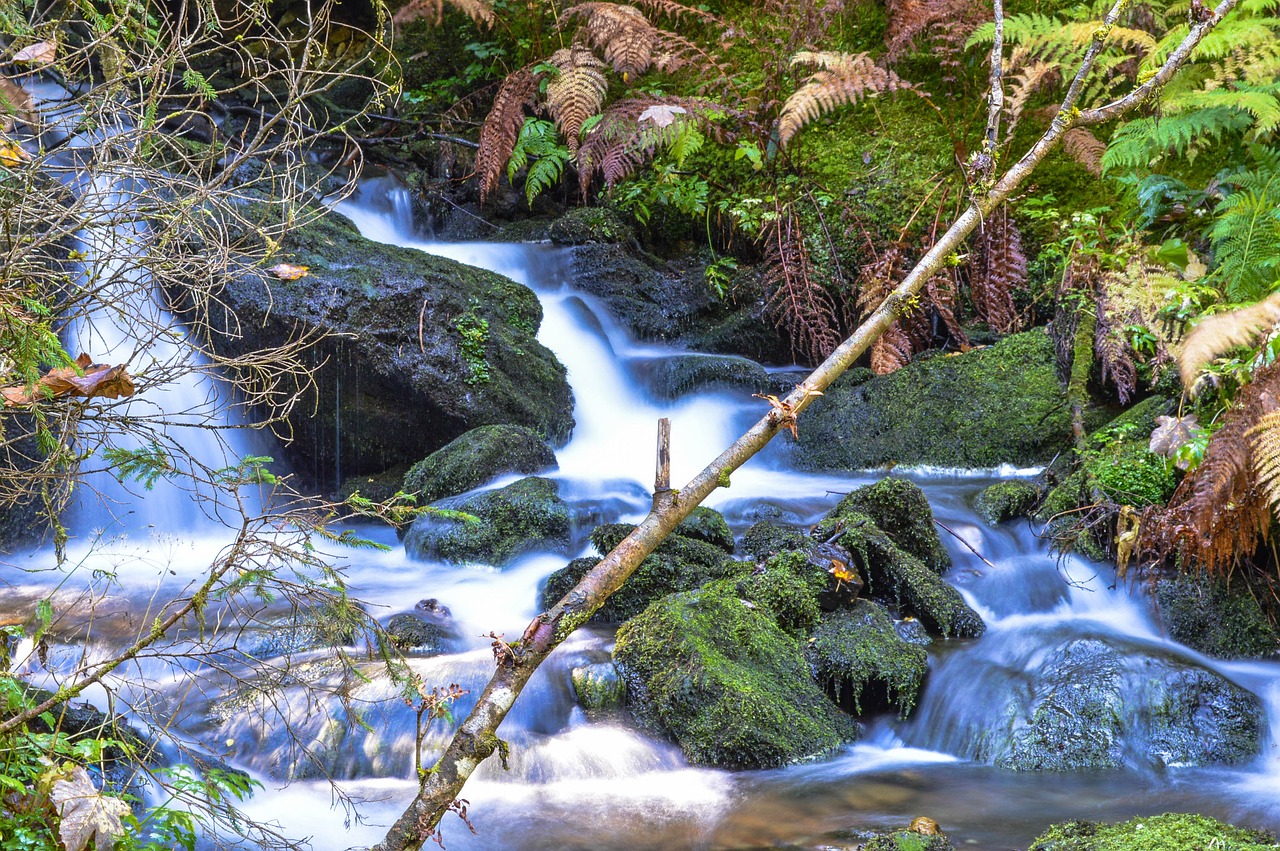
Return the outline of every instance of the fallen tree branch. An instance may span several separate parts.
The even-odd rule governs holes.
[[[536,669],[563,640],[593,615],[684,518],[785,427],[790,427],[799,413],[846,371],[910,304],[912,298],[944,264],[982,220],[1012,195],[1074,125],[1106,121],[1137,105],[1169,80],[1208,32],[1235,6],[1238,0],[1223,0],[1205,21],[1194,26],[1155,76],[1123,98],[1096,110],[1078,111],[1077,101],[1107,37],[1126,1],[1117,0],[1097,32],[1049,130],[995,184],[981,192],[868,319],[795,389],[680,490],[656,497],[650,515],[552,608],[536,617],[499,662],[497,671],[435,765],[422,782],[418,794],[373,851],[415,851],[436,834],[436,827],[478,765],[504,746],[495,732]]]

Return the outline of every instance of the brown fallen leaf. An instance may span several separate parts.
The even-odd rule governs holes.
[[[97,790],[85,768],[76,766],[68,779],[58,780],[53,784],[50,797],[60,817],[59,836],[66,851],[82,851],[91,847],[98,851],[111,851],[115,838],[126,833],[122,818],[130,812],[129,805],[120,799],[103,795]]]
[[[33,127],[36,123],[36,114],[34,108],[34,102],[31,96],[26,90],[9,78],[0,75],[0,132],[9,132],[15,127],[15,119]]]
[[[38,380],[33,386],[13,386],[0,389],[0,393],[7,407],[27,406],[46,399],[68,396],[115,399],[134,395],[136,388],[124,365],[111,366],[104,364],[92,364],[88,355],[83,353],[76,359],[76,367],[59,367],[52,369]]]
[[[17,52],[13,57],[13,61],[27,63],[39,66],[43,66],[51,64],[56,60],[56,42],[45,40],[28,46]]]
[[[281,263],[266,270],[279,279],[287,281],[297,280],[307,276],[309,273],[309,267],[305,265],[297,265],[285,263]]]
[[[16,168],[32,160],[31,155],[15,142],[8,140],[0,139],[0,166],[8,168]]]
[[[1195,415],[1191,414],[1184,417],[1156,416],[1157,428],[1152,432],[1149,443],[1149,451],[1167,458],[1175,457],[1180,447],[1191,441],[1200,427]],[[1186,469],[1186,461],[1177,462],[1180,469]]]

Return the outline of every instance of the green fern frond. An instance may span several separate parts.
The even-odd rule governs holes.
[[[1280,198],[1244,190],[1228,196],[1218,207],[1218,217],[1210,234],[1213,241],[1216,264],[1214,276],[1223,280],[1225,293],[1229,300],[1243,302],[1262,298],[1274,290],[1280,277]]]
[[[1216,141],[1226,134],[1242,132],[1250,126],[1253,120],[1249,114],[1231,108],[1220,106],[1161,118],[1147,117],[1135,119],[1125,124],[1114,134],[1102,162],[1103,173],[1110,173],[1125,169],[1148,170],[1156,159],[1170,153],[1194,157],[1193,145],[1207,141]]]
[[[527,118],[520,132],[508,163],[508,179],[513,182],[518,172],[527,168],[525,179],[525,192],[527,203],[531,206],[537,196],[558,183],[571,156],[567,146],[561,143],[553,123],[543,119]]]
[[[1268,133],[1280,126],[1280,100],[1277,96],[1277,86],[1263,87],[1248,86],[1236,88],[1221,88],[1184,94],[1177,99],[1176,106],[1180,112],[1183,108],[1202,109],[1226,108],[1249,114],[1253,119],[1253,131],[1258,134]]]

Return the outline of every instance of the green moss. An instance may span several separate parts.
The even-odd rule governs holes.
[[[733,536],[727,523],[720,513],[704,506],[697,506],[688,517],[677,526],[673,533],[692,539],[706,542],[714,545],[729,553],[733,552],[735,546]]]
[[[1276,650],[1280,640],[1248,589],[1239,584],[1233,588],[1227,582],[1201,577],[1184,576],[1160,581],[1154,589],[1160,617],[1170,637],[1200,652],[1219,658],[1255,658],[1269,655]]]
[[[775,554],[787,550],[802,549],[811,541],[803,530],[768,520],[762,520],[753,525],[745,534],[742,541],[742,547],[745,553],[758,560],[762,561]]]
[[[930,836],[907,830],[902,830],[876,837],[862,847],[862,851],[954,851],[954,845],[945,836],[939,835]]]
[[[634,240],[635,236],[632,231],[613,210],[607,207],[580,207],[568,211],[554,221],[550,226],[549,235],[552,242],[564,245],[579,245],[591,243],[622,243]]]
[[[1117,503],[1141,507],[1166,504],[1177,485],[1176,469],[1167,459],[1149,452],[1144,442],[1122,442],[1102,450],[1086,453],[1084,460],[1085,469],[1110,500]]]
[[[941,542],[927,498],[919,486],[904,479],[887,477],[872,485],[861,487],[844,497],[833,512],[837,518],[852,512],[865,514],[900,547],[932,569],[940,573],[950,566],[951,560]]]
[[[1104,825],[1089,822],[1075,821],[1053,826],[1031,844],[1029,851],[1173,851],[1177,849],[1214,849],[1218,851],[1272,851],[1276,847],[1274,836],[1264,832],[1240,829],[1204,816],[1166,813],[1162,815],[1139,817],[1120,824]]]
[[[867,709],[894,707],[904,717],[915,704],[926,671],[927,655],[922,647],[904,642],[895,630],[894,625],[884,608],[867,600],[858,600],[853,609],[832,613],[824,617],[806,651],[816,676],[841,705],[863,713],[864,692],[868,695]]]
[[[854,470],[895,463],[967,467],[990,467],[1008,463],[1024,466],[1046,462],[1071,442],[1070,417],[1064,394],[1057,378],[1052,341],[1042,331],[1007,336],[996,345],[953,357],[932,357],[918,360],[893,373],[853,386],[839,380],[802,416],[795,464],[806,470]]]
[[[806,635],[817,625],[821,614],[819,596],[828,585],[828,576],[820,569],[813,566],[804,552],[793,551],[778,554],[768,560],[762,571],[756,571],[740,580],[737,585],[739,595],[769,610],[781,628],[796,636]]]
[[[975,509],[986,522],[994,526],[1011,519],[1029,514],[1039,497],[1039,490],[1033,485],[1024,481],[1007,481],[995,484],[983,490],[978,496],[975,502]]]
[[[491,371],[486,356],[490,335],[489,321],[476,313],[476,306],[473,302],[473,307],[461,315],[455,322],[455,327],[461,338],[460,350],[463,360],[467,366],[468,374],[464,380],[469,385],[487,384],[491,378]]]
[[[452,562],[478,562],[503,567],[522,554],[538,550],[565,551],[569,542],[569,510],[558,494],[558,483],[545,478],[528,477],[499,490],[482,493],[450,507],[479,517],[477,524],[425,516],[417,519],[406,535],[405,545],[408,552],[420,558],[436,558]]]
[[[627,684],[632,710],[644,725],[671,735],[692,763],[742,769],[776,767],[827,752],[857,737],[857,725],[828,701],[810,675],[800,644],[776,625],[770,613],[739,598],[734,580],[721,580],[694,591],[669,596],[657,601],[619,629],[614,657]]]
[[[571,673],[571,681],[577,701],[589,718],[595,718],[607,715],[621,708],[625,700],[625,685],[612,664],[607,662],[574,668]]]
[[[470,430],[416,464],[404,475],[402,488],[407,493],[418,493],[420,505],[476,488],[505,473],[531,474],[556,467],[555,454],[534,431],[526,427],[513,425],[489,425]]]

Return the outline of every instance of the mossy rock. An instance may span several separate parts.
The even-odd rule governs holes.
[[[784,630],[797,637],[804,637],[818,624],[822,610],[820,600],[830,581],[826,572],[812,563],[805,551],[787,551],[773,556],[759,569],[738,580],[736,590],[741,597],[763,607],[773,614],[776,623]]]
[[[735,546],[733,535],[725,519],[718,511],[704,506],[697,506],[690,515],[677,526],[673,533],[715,545],[728,553],[733,553]]]
[[[288,419],[294,438],[283,451],[298,472],[322,482],[340,469],[344,475],[363,475],[414,463],[475,426],[503,423],[524,425],[556,445],[566,440],[573,426],[573,401],[563,365],[535,338],[542,319],[541,305],[531,290],[500,275],[411,249],[381,244],[363,238],[349,219],[330,211],[312,223],[292,229],[280,248],[279,259],[309,266],[309,276],[298,281],[274,280],[255,273],[229,278],[217,296],[227,311],[214,311],[211,343],[219,355],[234,356],[285,343],[305,334],[320,338],[308,355],[319,365],[314,374],[317,404],[296,405]],[[252,219],[257,208],[247,205],[241,214]],[[181,306],[183,293],[170,293]],[[275,214],[262,205],[263,217]]]
[[[811,676],[800,643],[779,628],[769,612],[739,597],[734,580],[720,580],[696,590],[663,597],[620,628],[613,657],[627,685],[631,710],[644,726],[671,736],[692,763],[734,769],[775,768],[822,754],[858,738],[858,724],[831,704]]]
[[[444,507],[474,515],[480,522],[467,522],[425,515],[415,520],[405,537],[406,552],[415,557],[453,562],[477,562],[500,567],[529,552],[540,551],[566,552],[570,541],[570,517],[568,507],[559,496],[557,482],[539,477],[528,477],[499,490],[485,492],[461,501],[450,501]]]
[[[1249,591],[1238,583],[1236,588],[1221,580],[1184,576],[1160,580],[1154,589],[1161,621],[1171,638],[1209,656],[1226,659],[1257,658],[1271,655],[1280,645],[1280,638]]]
[[[1029,514],[1039,499],[1039,490],[1033,485],[1025,481],[1013,480],[994,484],[980,492],[975,501],[975,510],[988,524],[995,526],[1003,522]]]
[[[637,569],[591,618],[591,623],[619,623],[640,613],[655,600],[672,593],[696,588],[708,581],[726,577],[742,571],[744,567],[732,560],[722,547],[680,534],[679,526]],[[599,562],[599,558],[590,557],[576,559],[550,575],[540,592],[539,605],[543,610],[550,608],[581,580],[584,575]],[[609,524],[597,528],[592,534],[593,543],[601,554],[611,551],[635,527],[625,524]]]
[[[625,704],[626,687],[612,662],[604,662],[574,668],[571,672],[571,682],[578,704],[589,718],[595,719],[608,716],[620,710]]]
[[[447,629],[439,624],[422,618],[412,613],[401,613],[391,617],[384,628],[387,641],[398,651],[411,651],[418,655],[431,656],[449,652],[456,643],[456,637]]]
[[[1082,821],[1073,821],[1055,825],[1032,842],[1029,851],[1194,851],[1213,849],[1220,851],[1274,851],[1277,839],[1270,833],[1238,828],[1203,815],[1166,813],[1153,816],[1141,816],[1119,824],[1108,825]]]
[[[410,468],[403,480],[403,491],[418,494],[421,505],[477,488],[504,474],[518,473],[528,475],[556,468],[556,455],[535,431],[516,425],[487,425],[468,431]]]
[[[853,513],[866,515],[901,548],[940,574],[950,566],[952,560],[941,542],[927,498],[919,486],[905,479],[889,477],[870,485],[859,488],[845,496],[828,517],[840,518]]]
[[[810,544],[810,539],[804,530],[770,520],[761,520],[750,527],[743,537],[742,548],[746,554],[758,560],[762,561],[777,553],[789,550],[801,550]]]
[[[1173,404],[1169,398],[1156,394],[1135,404],[1089,434],[1085,443],[1095,448],[1105,444],[1120,442],[1139,442],[1146,443],[1157,426],[1156,418],[1170,413]]]
[[[1120,505],[1129,505],[1139,508],[1167,503],[1178,483],[1176,468],[1171,461],[1148,450],[1146,436],[1140,440],[1120,442],[1095,451],[1087,451],[1084,456],[1084,469],[1109,500]]]
[[[837,611],[824,616],[806,650],[806,655],[818,680],[841,706],[856,713],[893,709],[904,717],[914,705],[926,673],[927,655],[923,647],[903,641],[896,631],[893,621],[883,607],[868,600],[859,600],[852,609]]]
[[[889,464],[919,464],[971,468],[994,467],[1005,463],[1026,466],[1045,463],[1071,442],[1070,414],[1063,389],[1057,379],[1052,340],[1040,330],[1007,336],[996,345],[953,357],[935,356],[913,362],[891,374],[856,384],[840,379],[802,415],[794,461],[801,469],[854,471]]]
[[[561,245],[577,246],[592,243],[601,243],[610,244],[632,242],[635,238],[634,233],[613,210],[606,207],[577,207],[569,210],[556,218],[550,225],[549,236],[552,242]]]
[[[749,393],[763,392],[769,383],[769,377],[763,366],[745,357],[707,354],[687,354],[635,362],[633,366],[638,378],[656,399],[674,400],[691,393],[715,390],[734,390]]]
[[[861,851],[955,851],[955,845],[944,835],[926,835],[912,830],[902,830],[877,836],[861,847]]]

